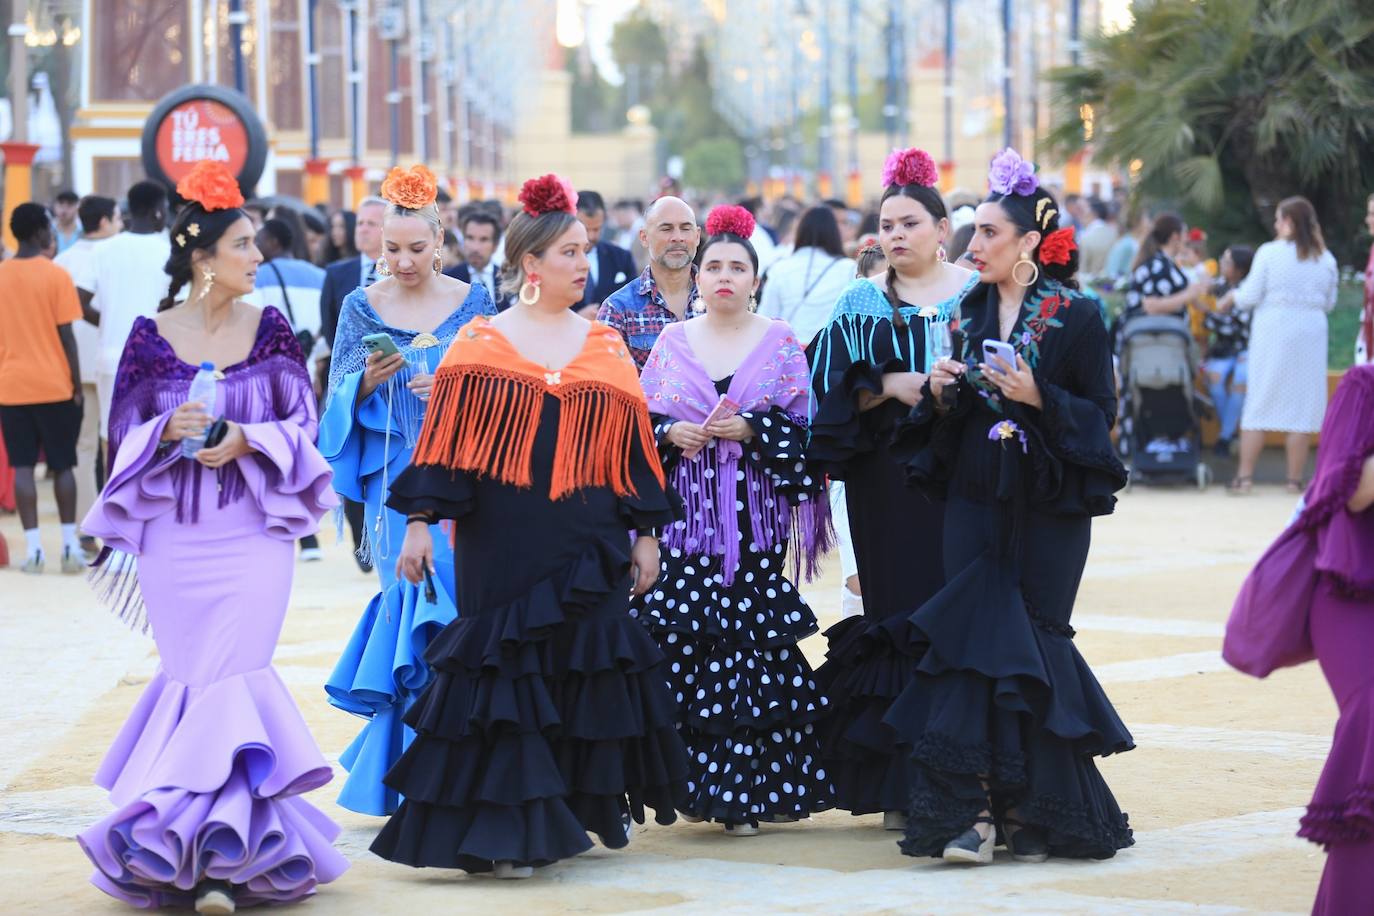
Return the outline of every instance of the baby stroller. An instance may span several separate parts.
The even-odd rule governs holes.
[[[1128,487],[1137,482],[1195,481],[1199,489],[1205,489],[1212,481],[1212,471],[1202,460],[1200,415],[1208,409],[1206,400],[1195,388],[1194,382],[1199,350],[1185,319],[1166,316],[1141,316],[1128,320],[1123,328],[1120,367],[1123,392],[1121,450],[1131,463]]]

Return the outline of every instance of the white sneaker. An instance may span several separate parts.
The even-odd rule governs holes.
[[[497,879],[526,879],[533,875],[533,866],[518,866],[510,861],[498,861],[494,863],[493,874]]]
[[[84,557],[84,552],[79,551],[74,551],[70,548],[64,548],[61,560],[61,570],[63,574],[70,575],[79,574],[85,570],[87,564]]]
[[[301,562],[317,562],[323,560],[323,554],[321,549],[317,547],[305,548],[300,551],[299,557]]]
[[[38,552],[28,556],[21,567],[22,572],[28,574],[42,574],[44,567],[44,554],[40,549]]]

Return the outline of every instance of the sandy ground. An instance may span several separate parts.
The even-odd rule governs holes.
[[[1263,486],[1249,499],[1228,498],[1222,491],[1138,489],[1124,497],[1116,516],[1099,521],[1074,621],[1077,641],[1138,741],[1138,750],[1102,761],[1102,769],[1135,827],[1137,844],[1110,861],[1016,864],[1001,855],[994,866],[970,870],[904,857],[876,818],[830,812],[799,825],[769,826],[758,838],[728,838],[712,825],[639,826],[627,851],[600,849],[541,871],[529,882],[509,882],[391,865],[366,852],[380,821],[338,809],[332,785],[310,797],[346,828],[339,842],[355,865],[304,907],[311,912],[347,914],[411,913],[429,905],[485,912],[517,907],[528,913],[652,913],[801,912],[1091,914],[1303,912],[1310,906],[1324,858],[1319,849],[1294,838],[1297,821],[1328,749],[1336,708],[1316,665],[1284,671],[1261,683],[1228,670],[1218,657],[1222,627],[1244,573],[1292,512],[1293,498]],[[86,883],[91,867],[71,837],[109,810],[103,792],[89,783],[96,764],[157,664],[151,640],[128,631],[98,607],[81,577],[25,576],[0,569],[0,656],[12,699],[0,711],[0,913],[116,913],[124,910]],[[360,722],[327,705],[321,685],[375,585],[356,570],[344,547],[333,545],[322,563],[301,565],[276,661],[326,755],[332,758],[352,739]],[[826,627],[838,616],[837,563],[806,591]],[[12,548],[21,542],[15,518],[0,519]],[[813,637],[802,646],[815,663],[824,651],[823,640]]]

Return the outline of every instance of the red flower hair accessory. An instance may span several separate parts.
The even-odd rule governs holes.
[[[236,178],[223,163],[212,160],[201,160],[177,183],[176,191],[183,199],[196,202],[207,212],[241,207],[245,201]]]
[[[1069,263],[1071,253],[1077,249],[1074,227],[1070,226],[1052,232],[1045,236],[1041,243],[1039,257],[1040,261],[1045,264],[1065,265]]]
[[[714,208],[707,217],[705,228],[708,237],[724,234],[730,234],[748,240],[755,230],[756,222],[752,214],[742,206],[734,205],[722,205]]]
[[[926,151],[916,148],[902,150],[894,150],[886,159],[882,173],[882,180],[885,187],[896,186],[917,185],[932,187],[938,183],[938,169],[932,157]]]
[[[525,213],[535,218],[546,213],[557,212],[576,213],[577,193],[566,179],[551,173],[525,181],[518,196]]]
[[[380,191],[382,197],[396,206],[409,210],[418,210],[435,203],[437,199],[438,187],[436,176],[423,165],[417,164],[407,170],[394,166],[383,181]]]
[[[1199,242],[1204,241],[1208,238],[1206,232],[1199,228],[1195,227],[1189,230],[1188,238],[1190,242]]]

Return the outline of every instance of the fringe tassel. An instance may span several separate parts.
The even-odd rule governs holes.
[[[791,519],[792,565],[792,577],[794,582],[802,582],[803,573],[806,581],[814,581],[820,573],[823,558],[838,545],[828,494],[807,494],[792,508]]]
[[[87,578],[89,584],[96,593],[98,601],[116,614],[122,622],[144,634],[149,632],[149,625],[138,579],[137,558],[131,555],[105,546],[92,566]]]
[[[544,388],[528,377],[490,367],[473,365],[460,368],[442,367],[437,371],[429,406],[412,461],[415,465],[437,465],[479,473],[512,485],[528,487],[532,484],[530,463],[533,443],[541,413]]]
[[[641,446],[647,455],[657,454],[643,402],[601,385],[585,385],[559,393],[562,412],[559,425],[550,495],[556,500],[584,487],[608,487],[621,496],[637,496],[631,476],[631,447],[637,426]]]

